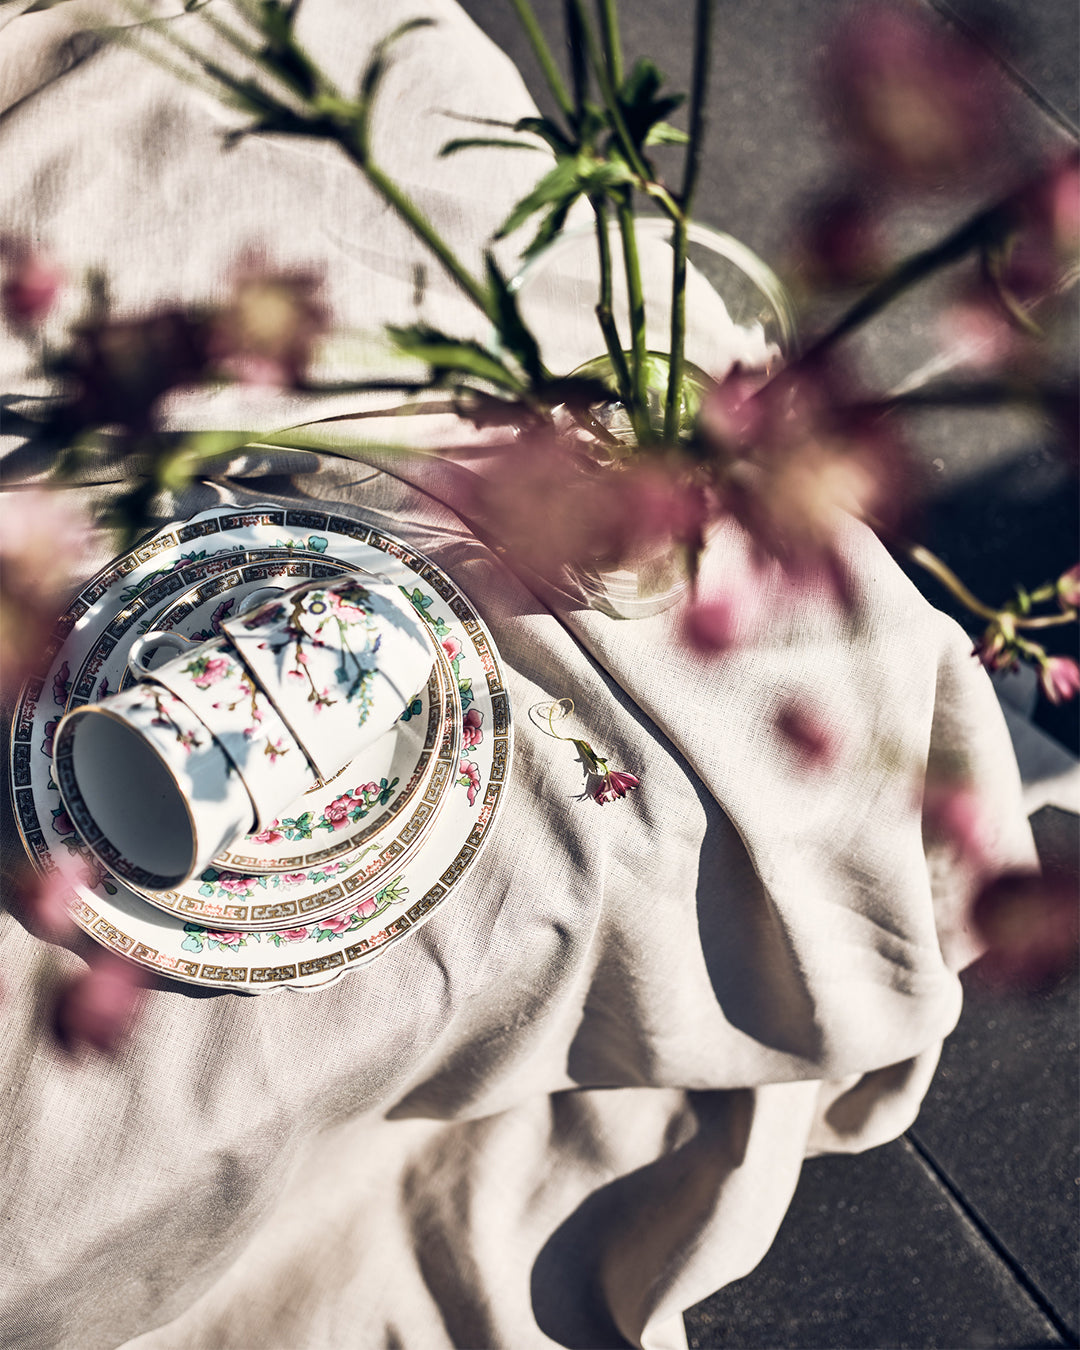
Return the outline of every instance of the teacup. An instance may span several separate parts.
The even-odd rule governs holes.
[[[242,778],[220,742],[186,704],[160,685],[141,683],[96,704],[83,705],[66,714],[58,726],[54,743],[54,773],[65,810],[89,848],[112,873],[136,886],[159,890],[171,889],[202,870],[239,835],[251,830],[254,820],[254,804]]]
[[[334,775],[391,727],[428,680],[436,657],[423,620],[395,584],[376,579],[346,576],[306,583],[221,624],[223,634],[263,691],[268,695],[323,780]]]
[[[215,736],[245,782],[254,806],[257,829],[266,829],[282,811],[320,780],[317,772],[269,697],[255,682],[230,645],[220,637],[196,643],[176,633],[150,633],[137,640],[128,656],[129,668],[168,689],[199,717]],[[180,655],[164,664],[147,666],[146,652],[176,650]]]

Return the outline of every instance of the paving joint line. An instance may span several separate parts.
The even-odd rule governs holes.
[[[1060,1337],[1063,1346],[1073,1350],[1079,1345],[1076,1332],[1065,1320],[1021,1264],[929,1151],[909,1129],[903,1136],[904,1140],[988,1245],[1007,1268],[1012,1276]]]

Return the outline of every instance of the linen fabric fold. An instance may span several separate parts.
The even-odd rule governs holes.
[[[164,985],[154,991],[117,1058],[66,1060],[49,1044],[40,1014],[46,988],[81,958],[33,937],[12,913],[1,916],[7,1031],[0,1045],[5,1255],[0,1281],[0,1339],[14,1350],[255,1346],[279,1350],[677,1346],[683,1309],[751,1269],[772,1242],[808,1153],[861,1150],[893,1138],[913,1120],[961,1003],[956,969],[975,953],[962,921],[963,878],[947,851],[924,839],[918,791],[930,764],[961,759],[1001,866],[1033,858],[1012,751],[992,690],[959,629],[923,601],[870,533],[853,525],[845,542],[855,607],[847,617],[805,595],[771,607],[758,633],[718,661],[692,654],[678,641],[677,612],[619,624],[506,563],[476,535],[469,488],[488,463],[482,436],[422,410],[404,418],[376,397],[329,405],[341,443],[366,443],[353,457],[305,452],[305,436],[246,452],[169,506],[180,517],[218,502],[312,502],[377,525],[433,559],[475,604],[499,645],[516,720],[515,762],[502,823],[461,892],[419,932],[322,992],[243,998]],[[325,267],[327,301],[343,329],[413,318],[416,266],[425,268],[424,319],[483,338],[483,323],[342,158],[326,148],[281,138],[221,146],[230,115],[132,52],[25,13],[0,34],[0,90],[18,85],[11,60],[35,76],[0,118],[0,230],[30,236],[69,268],[105,267],[119,311],[212,298],[227,286],[229,261],[255,240],[281,265]],[[435,155],[462,115],[514,120],[532,110],[516,71],[449,0],[424,0],[408,11],[438,20],[404,40],[387,74],[374,137],[378,154],[470,262],[535,177],[540,157],[497,150],[445,161]],[[307,45],[350,89],[387,24],[385,6],[306,0],[300,20]],[[262,393],[192,400],[170,411],[176,425],[287,427],[307,416],[296,399]],[[572,696],[577,720],[563,727],[642,780],[626,800],[598,807],[574,749],[528,712]],[[811,781],[777,729],[777,710],[796,695],[845,734],[838,761]],[[0,338],[5,387],[31,396],[34,353],[12,332]],[[705,561],[712,578],[746,562],[738,534],[722,530]],[[21,842],[4,814],[4,876],[23,866]],[[903,781],[862,749],[882,744],[911,771]],[[8,476],[39,471],[8,433]],[[458,445],[453,462],[385,447]],[[85,501],[101,502],[108,484],[86,482]]]

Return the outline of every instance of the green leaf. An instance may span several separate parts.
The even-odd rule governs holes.
[[[523,252],[523,260],[529,261],[545,249],[562,229],[569,212],[580,194],[575,194],[552,209],[544,219],[537,234]]]
[[[532,215],[546,206],[562,202],[565,197],[578,195],[579,190],[576,185],[576,173],[573,160],[561,157],[554,167],[542,177],[532,190],[516,204],[506,219],[493,236],[498,240],[514,232]]]
[[[548,119],[540,117],[524,117],[514,124],[514,131],[531,133],[544,141],[559,155],[572,155],[576,148],[555,123]]]
[[[410,32],[425,27],[434,26],[434,20],[424,17],[419,17],[403,22],[376,45],[372,58],[362,76],[360,87],[360,98],[365,106],[369,106],[389,65],[390,50],[399,40]]]
[[[543,152],[543,147],[530,142],[495,138],[457,138],[445,143],[438,153],[438,158],[444,158],[465,149],[484,148],[501,148],[524,149]]]
[[[517,359],[532,381],[538,382],[544,377],[538,346],[535,339],[522,320],[516,300],[490,251],[485,251],[485,268],[489,290],[493,299],[498,331],[504,345]]]
[[[664,121],[657,121],[649,130],[643,143],[647,146],[666,144],[675,145],[689,144],[689,137],[687,133]]]
[[[520,380],[507,369],[497,356],[476,341],[454,338],[425,325],[419,324],[407,327],[388,326],[386,331],[401,353],[421,360],[430,366],[436,377],[448,375],[469,375],[500,387],[517,392],[523,391]]]

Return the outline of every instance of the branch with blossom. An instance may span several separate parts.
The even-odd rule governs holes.
[[[548,709],[546,719],[550,736],[573,744],[580,756],[588,778],[586,794],[601,805],[622,798],[640,786],[640,778],[626,771],[612,769],[605,757],[598,755],[589,743],[581,738],[562,735],[554,730],[554,718],[565,719],[575,711],[573,699],[563,698],[552,703]]]

